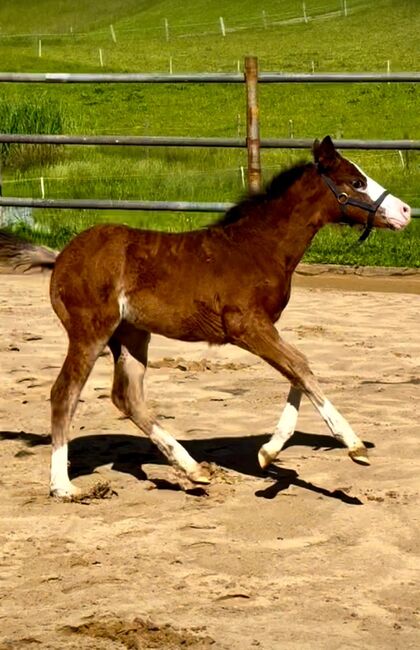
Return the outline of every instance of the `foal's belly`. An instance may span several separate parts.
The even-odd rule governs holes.
[[[141,292],[128,297],[124,319],[139,329],[144,330],[170,338],[186,341],[206,341],[210,343],[219,344],[226,342],[226,335],[224,331],[221,314],[214,303],[214,299],[205,300],[201,297],[182,295],[177,298],[175,290],[172,295],[167,295],[163,292]]]

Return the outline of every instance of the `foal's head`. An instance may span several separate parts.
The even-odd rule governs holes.
[[[316,140],[313,147],[314,158],[318,171],[336,199],[341,213],[337,220],[353,225],[358,224],[365,226],[365,230],[362,236],[363,240],[368,235],[372,227],[387,228],[398,230],[405,228],[411,219],[411,210],[409,206],[388,192],[380,185],[369,177],[355,164],[341,156],[336,150],[331,139],[328,135],[320,142]]]

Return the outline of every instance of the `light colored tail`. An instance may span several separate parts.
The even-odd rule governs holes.
[[[25,271],[35,268],[51,269],[54,267],[58,252],[49,249],[39,245],[35,245],[7,231],[0,230],[0,265],[2,265]]]

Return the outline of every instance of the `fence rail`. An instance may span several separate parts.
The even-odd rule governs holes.
[[[198,213],[221,212],[225,212],[234,205],[233,203],[213,202],[215,203],[205,202],[151,201],[107,200],[81,199],[43,199],[8,197],[0,197],[0,206],[6,206],[32,208],[86,209],[92,209],[134,211],[136,210],[149,211],[200,212]]]
[[[95,145],[118,146],[172,147],[235,148],[247,148],[247,138],[200,138],[153,136],[132,136],[68,135],[30,134],[0,134],[0,143],[16,143],[66,145]],[[370,140],[348,139],[335,139],[334,144],[341,149],[374,150],[420,150],[420,140]],[[260,140],[259,145],[261,149],[310,149],[313,143],[313,139],[301,139],[287,138],[283,139],[269,138]]]
[[[174,74],[164,73],[160,74],[148,73],[22,73],[0,72],[0,82],[25,83],[115,83],[238,83],[244,83],[244,73],[178,73]],[[420,72],[359,73],[286,73],[258,72],[258,83],[357,83],[420,82]]]
[[[11,197],[0,197],[0,206],[27,208],[89,209],[113,210],[130,211],[165,211],[170,212],[223,213],[235,205],[234,203],[222,202],[199,202],[153,201],[107,200],[73,199],[42,199]],[[412,216],[416,218],[420,217],[420,209],[412,209]]]
[[[43,84],[86,83],[245,83],[247,88],[247,138],[199,138],[175,137],[26,134],[0,134],[0,143],[19,143],[67,145],[146,146],[248,148],[248,182],[251,189],[256,192],[261,185],[260,149],[301,149],[312,148],[312,139],[259,139],[259,130],[257,89],[259,83],[414,83],[420,82],[420,72],[354,73],[277,73],[259,72],[256,57],[247,57],[245,61],[245,73],[199,73],[171,74],[127,73],[108,74],[24,73],[0,72],[0,83],[39,83]],[[37,199],[0,196],[0,206],[8,206],[38,208],[60,208],[119,210],[147,210],[195,212],[225,212],[232,203],[218,203],[151,201]],[[420,140],[360,140],[338,139],[334,142],[340,149],[387,150],[420,150]],[[413,216],[420,217],[420,209],[414,209]]]

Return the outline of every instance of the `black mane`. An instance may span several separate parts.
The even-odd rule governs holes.
[[[236,222],[248,213],[249,208],[260,205],[266,201],[277,198],[280,196],[295,183],[312,164],[307,162],[300,162],[292,167],[281,172],[270,181],[263,192],[256,194],[252,194],[248,196],[227,211],[224,216],[214,223],[214,225],[223,226],[231,224]]]

